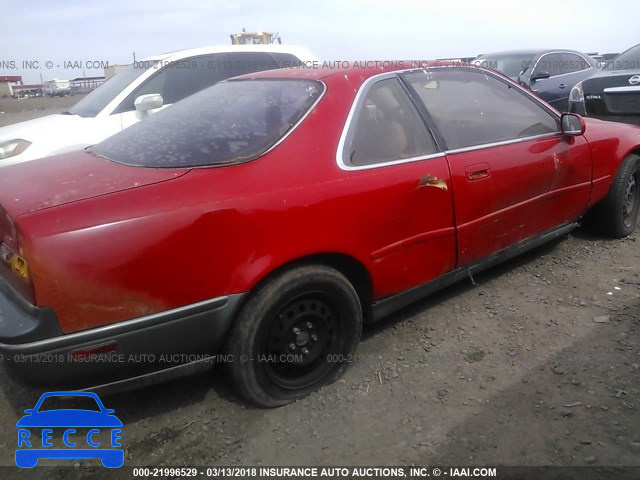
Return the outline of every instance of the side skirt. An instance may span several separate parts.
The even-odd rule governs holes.
[[[381,300],[372,305],[372,322],[377,321],[435,292],[451,285],[482,271],[511,259],[525,252],[536,248],[550,241],[566,235],[579,226],[579,222],[572,222],[544,232],[512,245],[470,265],[456,269],[430,282]]]

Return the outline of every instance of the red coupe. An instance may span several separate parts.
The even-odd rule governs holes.
[[[635,229],[640,208],[640,128],[561,114],[502,75],[476,67],[432,64],[406,65],[387,68],[295,69],[262,72],[217,84],[84,151],[3,168],[0,172],[0,350],[9,369],[23,382],[70,387],[109,385],[175,376],[213,358],[224,363],[239,393],[256,404],[275,407],[297,399],[340,376],[357,346],[363,322],[374,321],[422,297],[492,265],[572,230],[587,213],[603,234],[621,238]]]

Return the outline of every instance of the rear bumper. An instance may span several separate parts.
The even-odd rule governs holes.
[[[51,309],[35,307],[29,303],[0,276],[0,344],[15,344],[26,343],[62,335],[55,313]]]
[[[44,387],[84,388],[98,386],[142,376],[196,362],[214,362],[216,353],[223,341],[244,295],[236,294],[220,297],[167,311],[114,324],[71,334],[60,334],[54,311],[21,304],[20,299],[0,279],[0,356],[3,367],[12,378],[20,383]],[[77,351],[106,345],[105,352],[79,356]]]
[[[569,102],[569,107],[568,111],[571,113],[576,113],[582,116],[607,121],[640,125],[640,113],[637,115],[603,115],[587,114],[585,104],[581,103]]]

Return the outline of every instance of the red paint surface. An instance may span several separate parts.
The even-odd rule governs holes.
[[[54,308],[66,333],[104,325],[232,293],[247,292],[270,273],[292,261],[314,254],[334,253],[347,256],[364,266],[372,279],[374,301],[407,290],[549,228],[577,219],[593,204],[602,199],[621,160],[640,146],[640,127],[588,120],[585,137],[556,136],[369,170],[343,171],[336,164],[337,144],[355,95],[363,80],[383,70],[349,69],[342,71],[297,70],[264,72],[253,76],[323,78],[328,91],[310,115],[283,143],[257,160],[239,165],[218,168],[159,170],[119,165],[82,152],[25,163],[2,169],[0,181],[0,238],[16,247],[29,262],[34,282],[37,305]],[[420,186],[420,179],[428,175],[444,179],[448,189]],[[467,171],[480,163],[490,175],[469,179]]]

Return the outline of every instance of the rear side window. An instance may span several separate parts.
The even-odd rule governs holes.
[[[582,71],[591,68],[591,66],[584,58],[579,55],[571,53],[564,53],[561,55],[562,63],[562,73],[572,73]]]
[[[450,150],[552,133],[559,130],[558,119],[535,101],[524,94],[511,85],[481,71],[449,68],[410,73],[403,76],[416,91],[428,110],[436,127],[446,142],[446,147]]]
[[[563,66],[563,59],[561,53],[552,53],[543,55],[535,62],[534,74],[544,72],[548,73],[551,77],[559,75],[565,73]]]
[[[304,63],[294,55],[285,53],[279,53],[275,52],[270,54],[276,62],[277,66],[276,68],[291,68],[293,67],[298,68],[305,67]]]
[[[363,166],[404,160],[424,156],[438,152],[437,145],[423,123],[411,101],[401,86],[396,77],[378,81],[367,90],[356,108],[352,123],[347,134],[343,156],[343,164],[350,166]]]
[[[640,69],[640,43],[617,56],[612,60],[608,62],[604,69],[607,70],[635,70]]]
[[[135,110],[134,101],[140,95],[156,93],[162,95],[165,104],[172,104],[183,99],[220,81],[241,75],[259,71],[275,69],[298,60],[294,55],[288,55],[294,59],[276,59],[267,53],[251,52],[238,52],[236,53],[223,53],[194,57],[169,63],[161,68],[126,98],[113,113],[118,113]]]
[[[278,141],[301,119],[323,92],[324,86],[321,82],[292,79],[283,80],[261,79],[252,79],[221,82],[170,107],[126,129],[91,148],[93,153],[119,163],[135,166],[175,168],[230,164],[250,160],[262,154]]]

